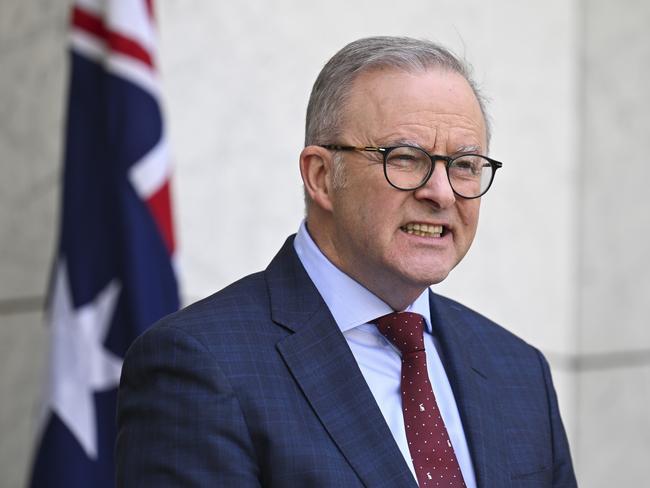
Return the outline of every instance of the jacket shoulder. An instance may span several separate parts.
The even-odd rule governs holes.
[[[477,337],[484,343],[502,347],[518,349],[529,352],[533,351],[538,352],[536,348],[509,330],[478,312],[452,299],[432,292],[432,297],[431,301],[433,312],[439,316],[449,316],[457,318],[454,325],[463,329],[463,332],[468,332]]]
[[[217,292],[159,320],[140,336],[136,342],[164,340],[182,335],[190,337],[214,353],[215,349],[222,349],[221,354],[228,352],[229,346],[243,345],[257,341],[258,348],[266,342],[273,343],[285,333],[282,328],[275,325],[271,318],[269,292],[263,271],[245,277]]]
[[[156,327],[199,327],[204,323],[213,323],[226,320],[230,323],[251,313],[259,313],[269,309],[269,295],[263,272],[258,272],[247,276],[210,295],[191,304],[176,312],[165,317],[155,324]]]

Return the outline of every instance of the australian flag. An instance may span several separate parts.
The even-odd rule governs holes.
[[[179,299],[173,264],[174,249],[169,186],[170,167],[159,102],[159,82],[154,68],[155,36],[151,0],[78,0],[72,11],[71,46],[71,72],[64,163],[61,229],[50,289],[47,320],[51,338],[49,363],[38,440],[31,476],[31,487],[113,487],[116,397],[123,357],[132,340],[158,319],[178,309]]]

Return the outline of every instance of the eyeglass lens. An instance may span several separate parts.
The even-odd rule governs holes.
[[[419,187],[428,176],[431,165],[431,159],[427,153],[417,148],[404,146],[395,148],[385,155],[386,177],[392,185],[404,190],[410,190]],[[487,158],[477,155],[461,155],[451,161],[447,170],[449,181],[452,188],[456,193],[462,196],[472,198],[483,194],[488,188],[492,180],[494,169]]]

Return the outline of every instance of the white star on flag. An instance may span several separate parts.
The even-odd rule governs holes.
[[[119,295],[120,285],[117,280],[111,281],[103,290],[99,292],[93,301],[77,309],[74,308],[65,260],[61,260],[56,271],[49,318],[51,340],[49,378],[45,408],[53,410],[73,434],[91,459],[97,459],[97,429],[94,398],[94,392],[107,390],[118,386],[123,360],[103,347],[103,342],[109,329]],[[45,424],[43,417],[41,424]]]

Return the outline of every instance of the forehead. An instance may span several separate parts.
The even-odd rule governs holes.
[[[354,81],[348,95],[343,124],[345,132],[366,139],[366,143],[381,144],[408,142],[447,150],[448,146],[478,146],[484,149],[486,145],[486,133],[485,122],[477,99],[469,84],[462,75],[448,70],[433,68],[425,71],[407,72],[391,68],[377,68],[360,73]]]

